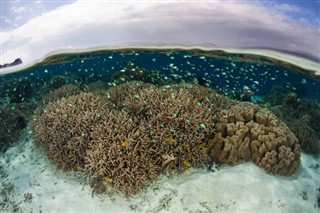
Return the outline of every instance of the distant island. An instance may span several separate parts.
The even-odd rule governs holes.
[[[0,65],[0,69],[3,68],[14,66],[21,64],[22,64],[22,60],[19,58],[15,59],[12,63],[8,63],[6,64]]]

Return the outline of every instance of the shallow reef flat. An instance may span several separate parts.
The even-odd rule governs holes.
[[[2,183],[0,205],[1,210],[11,212],[79,212],[105,212],[107,207],[109,212],[252,212],[259,208],[259,212],[318,212],[320,204],[320,130],[317,122],[320,118],[320,87],[318,70],[311,66],[293,63],[299,56],[290,56],[288,60],[277,59],[274,53],[269,56],[244,52],[198,49],[185,49],[127,48],[120,49],[62,53],[51,55],[40,62],[15,72],[3,72],[0,81],[0,171]],[[300,59],[305,63],[307,59]]]

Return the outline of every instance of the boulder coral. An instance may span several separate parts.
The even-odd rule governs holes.
[[[298,140],[285,124],[281,123],[275,115],[268,110],[246,102],[240,102],[229,109],[221,111],[218,117],[215,136],[209,141],[209,147],[211,147],[211,156],[218,162],[226,164],[233,164],[242,161],[252,161],[261,168],[273,174],[288,176],[293,174],[297,169],[299,165],[300,154]]]

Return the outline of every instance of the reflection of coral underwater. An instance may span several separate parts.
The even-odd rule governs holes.
[[[201,166],[214,160],[220,163],[228,164],[251,160],[260,167],[273,174],[290,175],[298,169],[300,153],[296,138],[286,125],[282,123],[269,111],[248,103],[239,103],[228,99],[207,88],[188,84],[183,84],[159,87],[149,84],[133,81],[109,89],[104,94],[82,93],[75,95],[72,91],[69,97],[65,97],[38,108],[32,127],[35,140],[44,149],[48,156],[59,168],[67,170],[83,170],[99,177],[104,184],[110,184],[116,189],[128,195],[133,194],[164,171],[182,171],[193,166]],[[53,97],[58,97],[59,91],[52,93]]]

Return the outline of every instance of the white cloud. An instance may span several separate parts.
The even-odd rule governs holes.
[[[308,27],[260,4],[245,2],[228,1],[224,2],[162,2],[125,2],[80,1],[63,6],[34,18],[18,28],[3,33],[1,44],[3,48],[1,63],[11,61],[17,57],[21,57],[26,62],[39,58],[51,51],[70,46],[82,48],[120,44],[129,42],[134,43],[156,43],[181,44],[186,43],[201,44],[212,43],[219,46],[228,47],[257,47],[274,48],[308,54],[319,58],[320,40],[319,42],[320,32],[319,28]],[[287,6],[285,10],[291,10]]]
[[[15,13],[19,13],[26,12],[26,9],[24,7],[20,6],[16,7],[17,6],[13,6],[10,8],[11,12]]]

